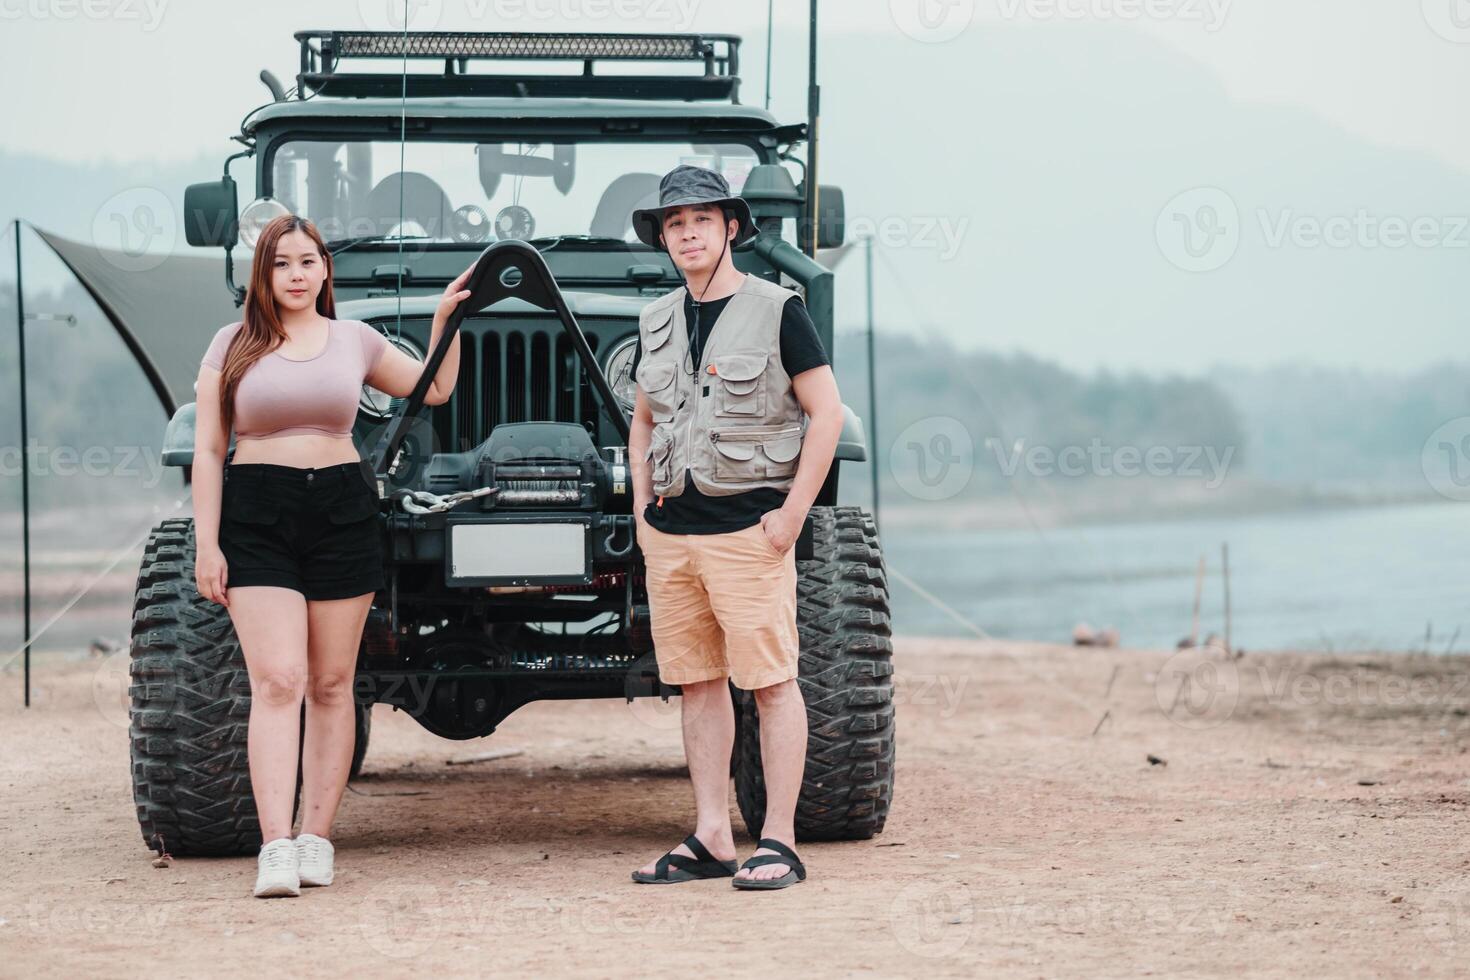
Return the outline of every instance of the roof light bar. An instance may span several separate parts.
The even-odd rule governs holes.
[[[605,98],[726,99],[738,103],[738,36],[719,34],[657,34],[343,31],[315,30],[294,33],[301,47],[297,91],[300,99],[320,94],[354,97],[399,95],[422,97],[467,95]],[[499,73],[469,72],[470,60],[573,60],[583,63],[581,75],[540,75],[511,71]],[[657,75],[597,75],[592,70],[596,61],[702,62],[702,72]],[[405,58],[444,60],[443,72],[342,71],[340,62],[355,58]]]
[[[400,33],[388,32],[335,32],[335,54],[349,57],[454,57],[520,59],[570,59],[703,60],[713,47],[695,35],[530,34],[520,33],[436,32]]]

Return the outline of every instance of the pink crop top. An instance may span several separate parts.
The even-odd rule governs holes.
[[[393,342],[370,325],[360,320],[329,320],[327,344],[319,354],[307,359],[292,359],[272,350],[255,362],[241,378],[236,391],[234,431],[237,438],[261,438],[310,433],[349,436],[358,411],[363,383]],[[221,371],[226,351],[242,324],[237,322],[219,328],[202,360],[202,365]]]

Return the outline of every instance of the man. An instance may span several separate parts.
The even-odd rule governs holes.
[[[731,252],[757,234],[748,205],[730,193],[724,177],[703,167],[679,166],[661,180],[659,207],[634,211],[633,226],[641,241],[667,251],[687,284],[650,303],[640,316],[640,342],[632,365],[637,391],[630,438],[635,524],[646,564],[652,631],[661,681],[680,686],[683,736],[696,805],[696,827],[687,841],[633,874],[635,882],[662,883],[732,876],[738,888],[781,889],[807,877],[795,847],[794,814],[806,757],[807,717],[799,688],[794,542],[831,465],[842,424],[841,402],[829,361],[801,299],[794,292],[736,270]],[[727,796],[735,719],[727,684],[752,691],[759,714],[766,803],[764,824],[755,854],[737,872]]]

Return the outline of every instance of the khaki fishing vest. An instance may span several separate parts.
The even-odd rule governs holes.
[[[661,496],[680,496],[684,491],[686,470],[699,492],[716,497],[766,487],[789,491],[794,478],[807,420],[780,359],[779,333],[784,305],[794,292],[747,274],[744,284],[733,294],[713,327],[696,374],[691,373],[689,336],[684,311],[685,287],[681,287],[650,303],[640,314],[641,353],[636,378],[650,408],[654,425],[649,450],[654,492]]]

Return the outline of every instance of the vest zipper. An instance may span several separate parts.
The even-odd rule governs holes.
[[[694,403],[686,418],[686,459],[692,451],[694,418],[704,412],[706,400],[713,405],[714,397],[707,399],[700,396],[701,385],[704,381],[704,375],[708,370],[709,351],[715,338],[713,332],[719,325],[718,319],[712,327],[709,340],[700,351],[702,363],[695,365],[695,371],[688,397],[694,399]],[[750,274],[746,273],[739,289],[728,298],[732,300],[749,286]],[[687,317],[684,332],[686,352],[693,362],[693,352],[689,342]],[[720,430],[702,423],[713,441],[718,442],[720,438]],[[693,482],[692,466],[686,464],[684,478],[686,485]],[[682,297],[679,303],[679,313],[683,313]],[[695,323],[696,339],[699,324]],[[796,432],[802,431],[799,423]]]
[[[759,441],[787,435],[798,435],[802,433],[801,423],[793,423],[788,425],[768,426],[732,426],[720,428],[710,428],[709,434],[712,441]]]

